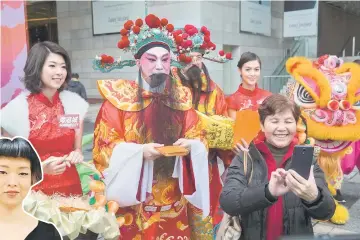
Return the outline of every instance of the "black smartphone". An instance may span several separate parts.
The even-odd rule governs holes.
[[[301,145],[296,145],[293,152],[290,169],[291,169],[295,171],[306,180],[309,178],[310,172],[311,167],[313,158],[314,148],[313,146]]]

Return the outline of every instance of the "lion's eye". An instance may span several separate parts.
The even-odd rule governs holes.
[[[353,109],[360,110],[360,100],[358,101],[355,103],[354,102]]]
[[[301,85],[297,83],[294,92],[294,99],[297,104],[301,107],[315,107],[316,105],[315,101],[306,89]]]

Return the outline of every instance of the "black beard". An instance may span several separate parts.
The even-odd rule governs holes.
[[[161,85],[168,79],[169,79],[169,75],[164,73],[156,73],[158,74],[152,74],[150,77],[149,76],[150,80],[149,84],[151,88],[155,88]]]

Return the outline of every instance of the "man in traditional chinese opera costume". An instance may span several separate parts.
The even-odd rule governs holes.
[[[192,230],[189,224],[188,208],[189,204],[198,208],[202,215],[201,219],[209,215],[210,207],[208,161],[208,153],[198,115],[192,107],[191,91],[174,80],[169,76],[171,63],[178,67],[182,66],[171,57],[171,51],[176,48],[172,33],[174,29],[173,25],[168,23],[167,19],[160,19],[151,13],[145,18],[145,22],[141,19],[127,21],[121,31],[122,39],[118,44],[119,48],[134,54],[135,60],[114,61],[112,57],[104,55],[94,61],[94,67],[105,73],[113,69],[136,65],[140,68],[138,78],[134,81],[118,79],[114,80],[98,80],[98,88],[105,100],[98,114],[95,125],[93,157],[96,167],[104,174],[105,178],[107,199],[116,202],[121,206],[116,215],[120,225],[121,239],[191,239]],[[162,149],[161,153],[159,147],[172,145],[180,146],[178,153]]]

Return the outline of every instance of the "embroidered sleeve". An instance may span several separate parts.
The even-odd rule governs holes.
[[[109,101],[105,101],[102,106],[99,112],[95,123],[94,140],[94,144],[93,153],[94,163],[97,169],[101,172],[108,167],[110,158],[112,154],[113,148],[119,143],[124,141],[124,131],[122,117],[122,112],[112,105]]]
[[[231,95],[226,98],[227,108],[233,110],[238,111],[240,108],[240,103],[238,102],[239,100],[237,98],[237,92]]]
[[[227,109],[227,105],[223,91],[219,88],[217,88],[216,104],[215,109],[216,107],[216,115],[228,116]]]
[[[204,128],[202,127],[202,123],[200,119],[195,110],[191,109],[191,110],[186,111],[186,113],[184,125],[185,132],[184,134],[185,138],[190,139],[198,139],[202,142],[203,142],[206,147],[208,147],[207,145],[207,141],[206,141]]]

